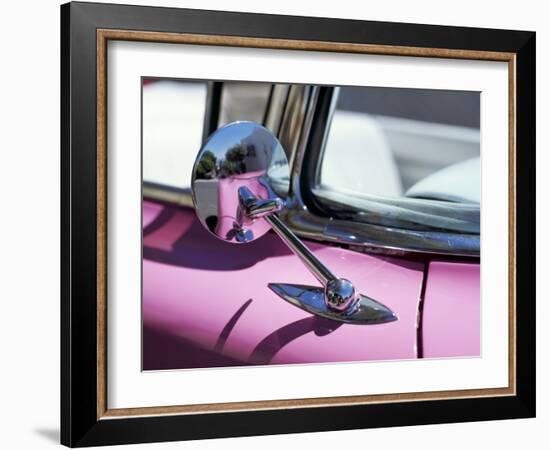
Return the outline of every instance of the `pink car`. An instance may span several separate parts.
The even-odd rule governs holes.
[[[446,94],[446,109],[470,103],[479,109],[475,93],[399,92],[395,89],[218,82],[210,83],[159,80],[144,82],[143,121],[144,184],[143,191],[143,370],[154,370],[230,366],[480,356],[479,123],[447,123],[392,115],[386,110],[376,110],[375,99],[385,92],[384,108],[395,95],[408,104]],[[162,180],[165,173],[176,173],[176,178]],[[196,142],[185,141],[192,132]]]

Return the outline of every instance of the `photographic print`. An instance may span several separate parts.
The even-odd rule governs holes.
[[[535,308],[534,297],[535,199],[535,32],[86,3],[63,4],[61,15],[61,442],[70,446],[106,445],[535,417]]]
[[[480,92],[471,91],[357,86],[338,86],[142,77],[142,228],[142,371],[157,370],[442,358],[471,358],[480,356]]]

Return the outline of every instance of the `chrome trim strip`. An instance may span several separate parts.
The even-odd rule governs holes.
[[[288,93],[288,97],[284,108],[279,130],[276,136],[285,150],[289,163],[290,168],[294,165],[293,160],[298,151],[298,147],[302,139],[304,124],[306,120],[306,116],[309,112],[309,104],[310,92],[314,87],[303,85],[291,85]]]
[[[182,189],[174,188],[169,186],[156,184],[144,181],[142,183],[142,197],[167,203],[171,203],[186,207],[194,208],[190,189]]]
[[[330,128],[336,107],[340,90],[340,87],[334,87],[332,88],[330,104],[327,116],[326,121],[322,122],[326,125],[325,126],[321,143],[319,150],[319,161],[323,161],[325,150]],[[315,181],[320,179],[320,172],[323,164],[317,164],[315,169],[314,176]]]
[[[319,86],[312,86],[310,89],[306,112],[303,121],[300,135],[300,139],[296,148],[295,165],[291,165],[291,181],[290,185],[291,193],[296,200],[295,205],[296,208],[300,208],[300,204],[305,208],[303,205],[303,199],[301,193],[301,189],[300,182],[303,170],[303,157],[298,156],[305,154],[307,145],[313,125],[314,115],[319,96]]]
[[[352,250],[395,255],[402,255],[408,253],[425,253],[473,257],[479,257],[480,239],[478,235],[462,234],[455,234],[432,231],[414,231],[335,219],[314,215],[306,209],[295,209],[285,210],[280,214],[282,219],[298,236],[313,240],[345,245],[349,245]]]
[[[284,109],[289,95],[290,86],[285,84],[273,84],[271,88],[271,93],[269,98],[263,125],[276,136],[279,134],[280,127]]]

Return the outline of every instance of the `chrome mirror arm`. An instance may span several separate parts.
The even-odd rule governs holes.
[[[361,294],[357,294],[353,285],[349,280],[335,276],[295,234],[287,227],[277,214],[283,207],[284,202],[277,197],[265,200],[258,198],[245,186],[241,186],[238,191],[239,197],[239,216],[251,220],[264,218],[275,232],[302,262],[321,284],[323,289],[313,287],[271,283],[269,287],[283,298],[296,306],[327,318],[350,323],[366,323],[370,324],[390,322],[397,319],[394,313],[388,308],[380,303]]]
[[[338,279],[281,220],[276,213],[283,209],[284,202],[279,198],[264,200],[258,198],[245,186],[239,187],[239,200],[240,212],[250,219],[254,219],[264,217],[276,233],[291,250],[301,259],[304,264],[321,283],[325,288],[330,281]]]

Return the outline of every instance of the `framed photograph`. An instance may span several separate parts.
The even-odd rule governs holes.
[[[62,358],[61,441],[70,447],[531,417],[535,415],[535,38],[533,32],[70,2],[61,7],[61,165],[62,243],[61,354]]]

